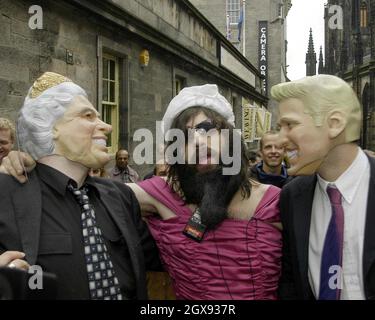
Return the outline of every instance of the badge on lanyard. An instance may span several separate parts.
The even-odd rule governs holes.
[[[206,225],[202,224],[199,209],[198,207],[194,212],[192,216],[189,220],[184,229],[183,232],[186,236],[200,243],[202,239],[206,230]]]

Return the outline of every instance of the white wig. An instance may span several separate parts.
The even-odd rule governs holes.
[[[17,127],[17,131],[20,147],[31,155],[36,160],[48,155],[54,154],[53,128],[57,120],[62,117],[75,96],[81,95],[87,98],[86,92],[79,86],[71,82],[63,82],[44,91],[38,97],[32,98],[30,93],[32,89],[31,87],[18,116]]]

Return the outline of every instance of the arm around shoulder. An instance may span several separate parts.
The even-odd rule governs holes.
[[[136,198],[137,199],[140,206],[142,216],[146,216],[151,213],[155,213],[157,212],[156,205],[155,207],[156,200],[152,197],[143,189],[135,183],[128,183],[127,186],[133,191]]]

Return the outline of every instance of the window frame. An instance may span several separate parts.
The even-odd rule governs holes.
[[[367,28],[368,26],[368,6],[366,2],[364,1],[362,1],[360,7],[360,27],[363,28]]]
[[[229,15],[229,22],[230,26],[237,26],[240,17],[241,5],[242,0],[227,0],[226,3],[226,15]]]
[[[104,93],[102,89],[101,97],[102,115],[103,121],[112,125],[112,132],[108,137],[110,141],[107,144],[109,153],[114,154],[118,150],[119,142],[119,117],[120,99],[119,66],[119,58],[114,55],[110,54],[104,51],[101,58],[102,62],[101,87],[103,88],[104,81],[108,81],[107,94],[108,99],[104,101]],[[104,78],[104,59],[114,62],[114,80],[110,78],[110,67],[108,67],[108,78]],[[112,81],[114,84],[114,101],[111,101],[111,95],[110,84]],[[106,117],[106,108],[111,108],[110,115],[111,113],[111,122]],[[107,65],[110,66],[110,64]]]

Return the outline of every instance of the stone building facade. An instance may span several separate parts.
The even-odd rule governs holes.
[[[325,8],[325,60],[324,72],[328,74],[333,74],[342,78],[352,85],[358,96],[363,106],[363,118],[361,140],[361,146],[375,151],[375,0],[329,0]]]
[[[265,71],[266,83],[264,93],[269,96],[271,87],[276,84],[287,81],[287,65],[286,61],[287,51],[287,36],[286,32],[287,22],[287,16],[292,4],[292,0],[266,0],[248,1],[238,0],[191,0],[192,3],[222,32],[253,65],[257,66],[259,71]],[[277,105],[275,101],[269,100],[268,109],[273,113],[272,122],[274,127],[276,118],[275,114]],[[265,53],[266,65],[262,61],[262,52],[265,48]],[[266,44],[262,36],[267,37]],[[244,15],[241,18],[241,13],[242,7]],[[241,28],[237,27],[239,21]],[[261,31],[266,30],[266,34]]]
[[[64,74],[80,85],[88,92],[89,98],[101,113],[105,121],[112,124],[114,129],[110,139],[110,150],[113,154],[120,146],[129,149],[131,154],[138,142],[132,141],[135,130],[145,127],[155,134],[155,121],[161,119],[169,102],[183,87],[208,83],[216,83],[225,97],[232,103],[236,117],[236,126],[241,129],[241,100],[245,98],[263,105],[267,105],[267,98],[261,92],[260,86],[261,76],[257,69],[188,1],[184,0],[105,0],[101,1],[73,0],[60,1],[48,0],[31,1],[25,0],[0,0],[0,115],[14,120],[26,94],[27,90],[36,78],[46,71],[52,71]],[[142,175],[151,170],[152,165],[134,166]]]

